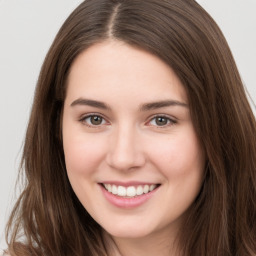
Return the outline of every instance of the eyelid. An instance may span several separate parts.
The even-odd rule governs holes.
[[[154,126],[158,128],[164,128],[175,125],[176,123],[177,125],[177,119],[168,115],[164,114],[156,114],[152,116],[151,116],[146,123],[147,124],[148,124],[154,119],[159,117],[166,118],[168,120],[169,120],[170,123],[162,126],[155,125],[151,125],[149,126]]]
[[[83,115],[79,118],[79,120],[78,121],[90,128],[100,128],[104,125],[109,124],[108,120],[104,117],[105,116],[99,113],[88,113]],[[104,124],[96,125],[91,125],[85,122],[86,119],[91,117],[93,116],[97,116],[102,118],[105,122]]]
[[[110,123],[105,116],[101,114],[96,112],[91,112],[93,113],[88,113],[83,115],[79,118],[79,122],[80,122],[84,125],[85,125],[90,128],[101,128],[102,126],[109,125]],[[166,114],[156,114],[152,116],[147,120],[149,121],[146,121],[146,125],[153,126],[154,126],[157,128],[165,128],[177,124],[177,119]],[[85,123],[85,119],[92,117],[93,116],[98,116],[102,118],[105,122],[104,124],[94,125],[92,123],[92,125],[86,122]],[[166,119],[170,122],[168,124],[160,126],[161,125],[151,125],[150,122],[154,119],[159,117],[161,117]]]

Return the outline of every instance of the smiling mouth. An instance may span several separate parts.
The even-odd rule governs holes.
[[[102,187],[110,193],[117,196],[124,198],[132,198],[140,196],[144,194],[148,194],[160,186],[160,184],[149,184],[134,186],[129,186],[127,187],[119,185],[101,183]]]

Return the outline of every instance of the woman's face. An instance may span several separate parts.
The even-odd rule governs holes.
[[[67,172],[72,188],[85,208],[90,214],[107,232],[116,237],[129,238],[136,238],[148,236],[160,232],[171,232],[179,227],[185,212],[195,199],[201,187],[203,177],[205,158],[204,153],[196,135],[191,119],[186,93],[181,83],[171,68],[155,56],[140,49],[135,48],[119,41],[107,41],[92,46],[79,55],[72,65],[68,81],[67,93],[64,106],[63,121],[63,142]]]

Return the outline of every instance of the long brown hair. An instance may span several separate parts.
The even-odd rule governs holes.
[[[232,55],[223,34],[210,16],[193,0],[85,0],[66,20],[56,37],[44,61],[36,88],[35,96],[25,141],[22,165],[25,180],[24,189],[13,210],[7,228],[8,251],[12,256],[43,255],[101,256],[107,254],[101,234],[101,228],[89,215],[80,203],[70,185],[66,172],[61,135],[61,117],[66,88],[66,82],[71,65],[78,54],[95,43],[108,39],[120,40],[130,45],[144,49],[154,54],[170,65],[182,82],[187,92],[192,119],[198,136],[206,152],[207,160],[204,182],[200,193],[191,207],[187,218],[180,232],[180,244],[184,255],[196,256],[200,255],[219,256],[256,256],[256,121],[246,97],[245,91]]]

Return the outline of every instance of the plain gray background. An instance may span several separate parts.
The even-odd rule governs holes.
[[[35,86],[40,69],[45,56],[58,30],[71,11],[82,1],[80,0],[0,0],[0,249],[5,247],[4,236],[3,232],[6,221],[16,197],[14,193],[14,189],[26,127],[31,106]],[[209,12],[219,25],[228,41],[240,71],[243,80],[254,102],[256,101],[256,63],[256,18],[255,14],[256,10],[256,0],[198,0],[199,3]]]

